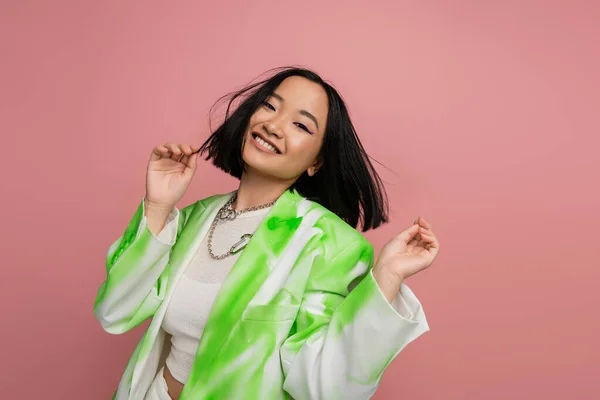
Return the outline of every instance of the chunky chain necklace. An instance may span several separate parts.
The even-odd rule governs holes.
[[[233,210],[232,206],[237,197],[237,191],[228,202],[220,209],[211,225],[208,236],[208,248],[209,254],[213,259],[220,260],[237,253],[244,249],[253,234],[249,233],[243,234],[240,238],[240,240],[233,245],[228,252],[220,255],[215,255],[212,248],[212,242],[215,229],[218,223],[222,221],[223,222],[234,220],[238,215],[252,211],[258,210],[273,206],[277,200],[271,202],[241,210]]]

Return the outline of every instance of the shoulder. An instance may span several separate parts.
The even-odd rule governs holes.
[[[348,224],[333,212],[318,204],[309,200],[305,200],[310,209],[317,211],[320,216],[313,226],[319,230],[319,238],[317,246],[318,256],[314,257],[314,261],[311,268],[310,280],[307,287],[311,290],[317,290],[347,295],[352,286],[372,267],[374,260],[373,246],[360,232]]]
[[[366,239],[362,233],[347,223],[337,215],[323,206],[311,200],[305,199],[307,209],[318,211],[320,216],[314,224],[314,227],[320,230],[320,242],[325,253],[327,259],[338,258],[344,254],[348,255],[353,254],[372,253],[373,248],[370,242]]]

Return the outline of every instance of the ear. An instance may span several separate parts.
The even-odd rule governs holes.
[[[313,176],[315,175],[318,170],[322,167],[323,163],[321,159],[319,159],[315,161],[316,162],[307,169],[307,174],[312,177]]]

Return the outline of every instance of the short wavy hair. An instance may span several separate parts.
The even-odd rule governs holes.
[[[213,108],[223,100],[228,101],[224,120],[203,144],[200,151],[206,160],[210,160],[215,166],[240,180],[244,167],[242,154],[245,135],[251,116],[286,78],[293,76],[300,76],[320,85],[327,94],[329,107],[326,128],[322,147],[319,156],[322,165],[311,178],[306,172],[290,187],[303,196],[319,203],[337,215],[356,229],[360,223],[363,232],[375,228],[388,221],[388,205],[386,192],[380,179],[357,135],[344,102],[339,93],[316,73],[305,68],[293,67],[281,67],[270,71],[272,75],[266,79],[261,80],[220,98]]]

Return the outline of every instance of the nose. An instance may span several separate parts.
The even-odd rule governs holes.
[[[278,137],[279,138],[283,137],[282,136],[282,132],[281,123],[282,122],[277,119],[272,119],[265,121],[264,126],[265,129],[269,135],[273,135]]]

